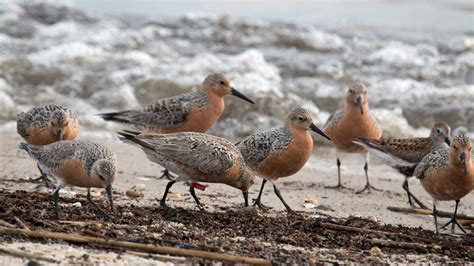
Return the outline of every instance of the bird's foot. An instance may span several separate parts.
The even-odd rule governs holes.
[[[341,184],[337,184],[339,185],[331,186],[324,186],[324,188],[329,189],[336,189],[340,190],[345,189],[350,190],[354,190],[354,189],[347,187]]]
[[[444,229],[451,224],[452,224],[451,232],[454,233],[455,229],[455,225],[456,226],[464,233],[466,233],[465,229],[458,223],[457,219],[453,217],[450,221],[441,227],[441,229]]]
[[[268,206],[267,206],[260,202],[262,201],[255,199],[253,201],[253,206],[257,206],[258,208],[264,210],[268,210],[272,208]]]
[[[370,194],[371,190],[378,191],[382,191],[384,190],[375,187],[370,184],[366,184],[365,187],[360,190],[356,191],[355,194],[359,194],[367,190],[368,194],[369,192]]]

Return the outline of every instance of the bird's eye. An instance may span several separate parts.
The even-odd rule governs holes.
[[[221,85],[225,85],[225,83],[222,79],[220,82]]]
[[[354,90],[350,90],[348,91],[352,94],[354,94]]]
[[[458,150],[458,147],[457,146],[453,146],[454,149],[457,150]]]
[[[304,119],[304,118],[300,116],[299,115],[298,120],[303,121]]]
[[[439,129],[435,130],[438,132],[436,133],[441,133],[441,130]]]
[[[105,181],[106,180],[105,177],[99,174],[99,176],[98,174],[99,178]]]
[[[52,126],[56,126],[56,123],[52,122],[51,123]]]

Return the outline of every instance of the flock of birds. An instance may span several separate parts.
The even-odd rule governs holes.
[[[140,109],[101,114],[102,119],[127,125],[131,129],[118,132],[121,141],[142,148],[148,159],[166,168],[162,176],[169,179],[160,204],[165,207],[168,192],[174,183],[181,181],[190,181],[190,192],[198,207],[203,208],[194,189],[202,189],[200,182],[223,183],[241,190],[245,201],[245,206],[249,206],[248,190],[254,184],[256,175],[264,178],[254,205],[260,208],[267,208],[261,200],[266,181],[271,183],[275,193],[284,205],[289,213],[293,212],[282,196],[275,182],[280,178],[291,176],[300,170],[312,154],[313,142],[309,130],[314,131],[332,142],[338,152],[365,153],[367,157],[364,167],[366,179],[366,186],[357,192],[376,190],[369,182],[368,168],[370,151],[400,171],[405,177],[416,176],[424,188],[433,198],[433,214],[438,234],[436,201],[456,201],[456,208],[450,223],[454,232],[455,224],[463,231],[456,219],[457,210],[460,199],[467,195],[474,188],[474,168],[471,157],[472,143],[464,133],[450,138],[450,127],[445,123],[435,123],[428,138],[394,139],[381,139],[382,131],[369,109],[366,85],[359,83],[350,84],[345,100],[344,108],[338,111],[329,118],[322,130],[315,125],[309,111],[301,107],[291,110],[286,116],[283,127],[251,135],[235,144],[225,139],[204,133],[216,122],[224,110],[224,96],[233,95],[253,104],[252,100],[236,90],[227,76],[222,74],[209,74],[197,91],[155,101]],[[117,161],[114,153],[102,144],[75,140],[79,130],[79,123],[73,112],[61,106],[51,105],[33,108],[18,115],[17,130],[27,143],[21,143],[19,147],[36,160],[43,181],[49,186],[47,175],[55,179],[54,208],[57,219],[59,214],[58,201],[59,190],[66,185],[88,188],[87,198],[104,217],[111,217],[91,199],[90,188],[105,188],[113,211],[112,185],[117,175]],[[407,178],[402,186],[407,192],[410,205],[426,208],[409,190]],[[338,170],[338,185],[331,188],[342,189],[339,154],[336,159]]]

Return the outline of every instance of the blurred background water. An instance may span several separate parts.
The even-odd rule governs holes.
[[[1,1],[0,6],[0,123],[5,130],[13,130],[16,113],[36,105],[54,103],[66,105],[78,113],[85,128],[92,130],[115,129],[114,125],[105,123],[93,115],[99,112],[135,108],[152,100],[185,92],[197,86],[209,72],[226,72],[232,77],[235,87],[256,100],[257,106],[251,106],[229,97],[225,114],[211,132],[225,137],[240,137],[258,130],[280,125],[284,113],[294,106],[303,105],[313,112],[319,125],[324,123],[329,114],[342,106],[342,98],[350,82],[362,81],[368,84],[370,103],[387,136],[424,135],[435,121],[447,121],[454,127],[462,126],[471,133],[474,129],[474,2],[461,0],[413,1],[358,0],[348,1],[174,1],[77,0],[73,1]]]

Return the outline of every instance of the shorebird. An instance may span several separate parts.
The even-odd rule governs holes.
[[[465,233],[465,231],[457,221],[456,217],[457,213],[458,205],[461,199],[473,190],[474,184],[474,166],[471,158],[472,154],[472,144],[470,138],[463,134],[461,134],[453,138],[449,149],[443,149],[437,150],[425,156],[415,169],[414,174],[420,181],[423,187],[433,198],[433,213],[436,231],[438,235],[437,213],[436,206],[437,201],[447,201],[454,200],[456,204],[454,213],[452,219],[441,228],[447,227],[451,223],[453,233],[456,225]]]
[[[254,204],[260,208],[266,208],[261,202],[261,197],[267,180],[273,184],[274,192],[286,208],[288,212],[292,212],[290,206],[284,201],[278,188],[275,183],[279,178],[290,176],[299,171],[304,165],[312,154],[313,144],[312,138],[308,131],[310,129],[330,140],[330,138],[314,124],[311,115],[308,110],[301,108],[295,108],[287,114],[284,127],[279,128],[269,131],[252,134],[236,144],[240,150],[244,158],[245,162],[255,173],[263,178],[262,185]]]
[[[251,170],[246,166],[239,149],[230,142],[222,138],[202,133],[190,132],[163,134],[150,134],[128,131],[118,132],[122,141],[139,147],[144,151],[149,160],[159,164],[174,173],[178,174],[177,178],[168,182],[163,196],[160,202],[160,206],[166,206],[166,200],[169,190],[173,184],[179,181],[186,181],[216,183],[223,183],[241,190],[243,194],[245,202],[245,206],[248,206],[248,189],[255,182],[255,177]],[[194,186],[190,185],[190,192],[198,207],[201,211],[203,207],[195,193]]]
[[[66,140],[72,140],[76,138],[79,130],[79,123],[74,113],[70,110],[61,106],[55,105],[48,105],[46,106],[32,108],[26,112],[18,113],[17,120],[17,132],[28,144],[37,145],[46,145],[57,141]],[[37,180],[42,179],[47,187],[49,185],[46,177],[39,167],[41,175]]]
[[[377,140],[362,138],[354,138],[354,143],[358,144],[363,146],[378,157],[386,162],[405,176],[405,178],[402,187],[407,193],[410,206],[415,207],[414,201],[422,208],[427,209],[427,207],[422,203],[409,191],[408,178],[413,175],[416,165],[429,153],[439,149],[449,149],[450,140],[449,138],[451,130],[450,126],[447,123],[439,122],[434,124],[429,137],[425,138],[395,139],[387,139]]]
[[[44,146],[21,143],[19,147],[28,153],[30,157],[36,160],[43,173],[55,177],[57,181],[53,196],[55,216],[57,220],[59,216],[58,200],[60,189],[65,186],[74,186],[87,188],[87,199],[103,216],[110,218],[92,199],[90,192],[90,188],[105,188],[110,202],[110,207],[113,213],[112,184],[116,177],[116,159],[115,154],[106,147],[92,142],[69,140],[57,142]]]
[[[159,99],[137,110],[128,110],[118,112],[99,114],[104,120],[117,122],[128,125],[137,130],[144,130],[155,133],[199,132],[203,133],[210,129],[223,112],[225,107],[224,96],[229,95],[233,95],[253,104],[254,102],[234,88],[229,78],[223,74],[210,74],[205,79],[200,87],[197,91],[163,99]],[[166,177],[170,179],[169,171],[165,170],[163,175],[159,178]]]
[[[366,178],[366,184],[364,188],[356,192],[357,194],[366,190],[370,193],[370,189],[379,190],[370,185],[368,173],[369,153],[364,147],[352,142],[355,137],[379,140],[383,132],[378,125],[377,121],[374,116],[370,113],[366,86],[362,83],[355,83],[350,85],[345,100],[344,108],[331,115],[326,123],[324,127],[324,132],[329,135],[336,149],[337,155],[338,179],[338,185],[334,186],[328,186],[325,188],[343,188],[341,181],[341,175],[340,170],[341,162],[339,158],[339,152],[358,153],[366,153],[366,161],[364,167]]]

